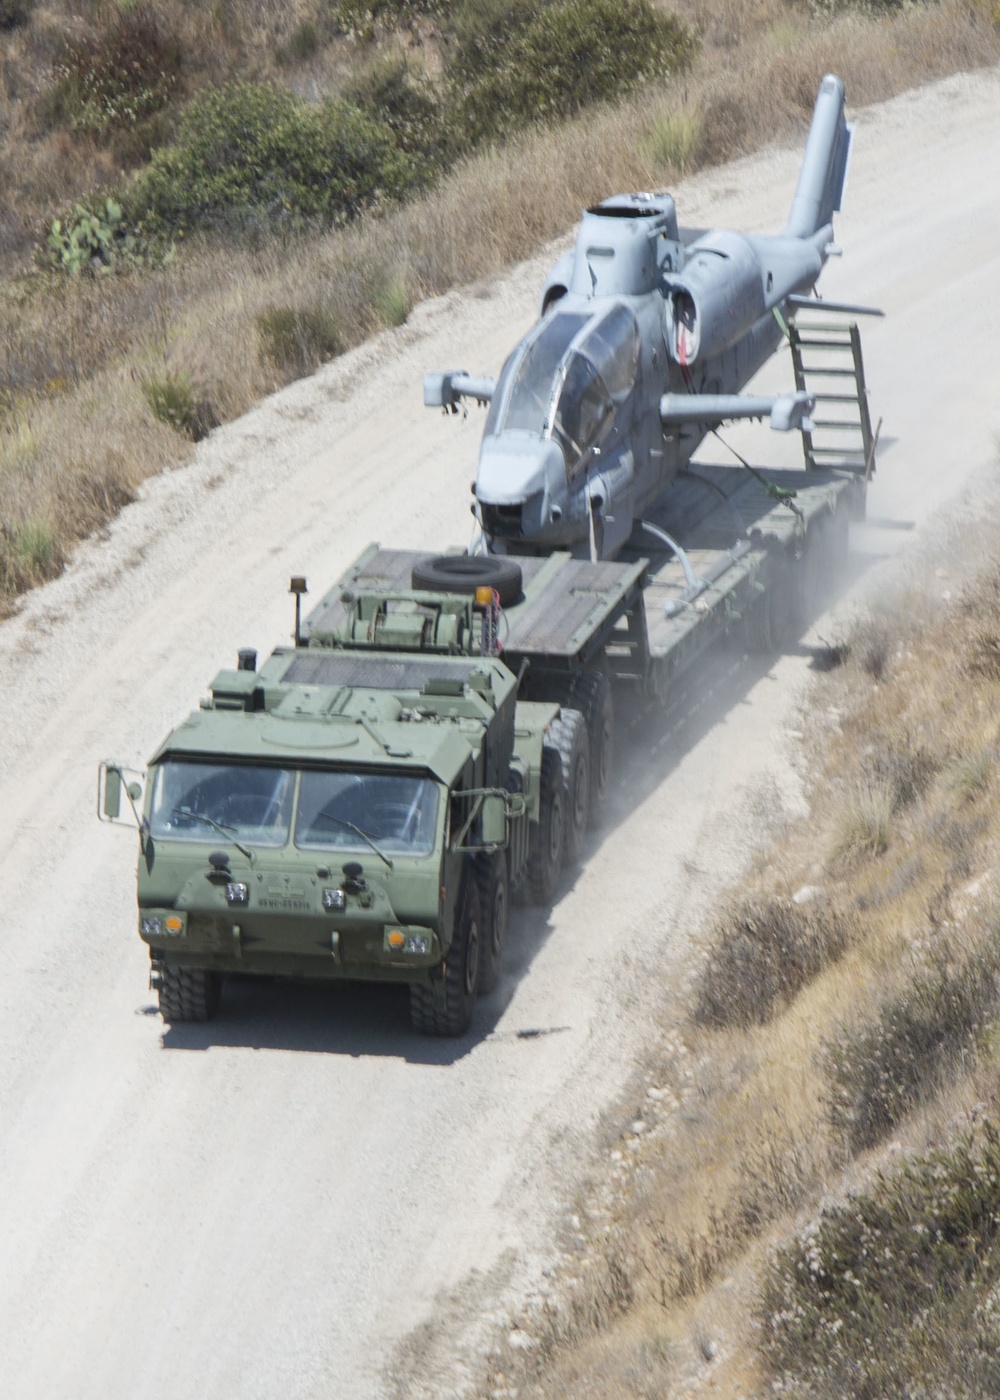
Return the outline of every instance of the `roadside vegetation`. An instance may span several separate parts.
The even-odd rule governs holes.
[[[495,1355],[481,1393],[622,1400],[626,1397],[790,1395],[803,1400],[879,1400],[888,1395],[980,1397],[1000,1391],[1000,590],[994,548],[985,537],[966,580],[949,579],[921,558],[910,565],[915,583],[846,620],[832,644],[820,650],[803,726],[811,788],[809,816],[781,825],[733,904],[717,917],[692,988],[664,1010],[658,1045],[608,1135],[606,1160],[576,1208],[579,1225],[552,1296],[518,1319],[520,1343]]]
[[[571,227],[583,206],[619,188],[663,187],[687,172],[750,150],[771,139],[801,137],[823,71],[842,72],[855,108],[946,72],[997,61],[1000,31],[991,0],[944,0],[935,5],[789,0],[514,0],[285,0],[205,6],[182,0],[0,0],[0,608],[62,568],[74,544],[120,509],[147,476],[184,462],[198,439],[271,392],[384,328],[401,325],[418,299],[493,275]]]

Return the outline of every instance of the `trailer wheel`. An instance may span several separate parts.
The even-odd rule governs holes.
[[[550,740],[559,751],[566,794],[563,860],[567,866],[575,865],[579,858],[590,814],[590,745],[585,718],[577,709],[563,708],[549,730]]]
[[[414,590],[471,594],[479,587],[488,586],[498,593],[501,606],[506,607],[517,601],[522,592],[522,572],[520,566],[511,559],[495,556],[473,555],[442,555],[420,560],[413,567],[411,573],[411,585]]]
[[[481,855],[476,861],[476,871],[482,916],[480,971],[479,987],[482,992],[491,992],[497,984],[509,920],[510,896],[507,856],[503,851],[497,851],[490,855]]]
[[[792,640],[795,620],[792,593],[792,578],[790,566],[786,560],[777,558],[772,561],[773,566],[769,585],[766,590],[749,608],[745,620],[746,643],[749,651],[757,653],[770,653],[780,650]]]
[[[848,558],[850,518],[846,502],[840,500],[835,510],[826,512],[812,525],[807,534],[805,552],[800,564],[801,574],[801,622],[807,626],[828,606]]]
[[[436,985],[410,984],[411,1023],[416,1030],[424,1035],[457,1037],[465,1033],[471,1024],[474,1004],[479,984],[482,946],[479,890],[474,873],[467,867],[457,909],[455,933],[450,949],[440,971],[436,975]]]
[[[205,969],[174,966],[153,960],[151,984],[157,989],[160,1014],[165,1023],[205,1022],[213,1018],[218,1008],[221,989],[221,978],[217,972]]]
[[[561,758],[557,750],[549,745],[544,745],[542,756],[538,821],[532,824],[529,837],[528,887],[532,902],[541,905],[549,904],[557,886],[563,861],[565,818],[565,796]]]

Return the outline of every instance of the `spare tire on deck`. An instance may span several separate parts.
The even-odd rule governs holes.
[[[414,590],[470,594],[480,587],[490,587],[498,593],[501,606],[506,607],[516,602],[522,594],[522,571],[517,563],[507,557],[482,555],[443,555],[429,557],[414,564],[411,574],[411,585]]]

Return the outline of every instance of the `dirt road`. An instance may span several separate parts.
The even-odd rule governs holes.
[[[794,806],[798,797],[784,736],[807,670],[801,654],[743,674],[720,699],[666,737],[645,725],[624,748],[610,820],[549,913],[517,911],[506,981],[459,1043],[424,1042],[411,1034],[399,989],[227,987],[220,1018],[208,1027],[164,1030],[146,988],[147,956],[134,931],[134,835],[96,823],[95,766],[105,756],[139,765],[242,644],[268,649],[290,631],[289,573],[305,572],[318,592],[371,539],[433,550],[469,538],[468,489],[482,417],[445,421],[420,406],[423,369],[455,366],[491,373],[528,323],[546,257],[490,287],[423,305],[407,325],[278,396],[204,443],[193,467],[155,480],[101,541],[85,548],[65,577],[34,595],[0,631],[0,1386],[5,1399],[367,1400],[394,1393],[447,1395],[461,1388],[463,1355],[518,1293],[539,1283],[601,1112],[613,1100],[646,1036],[651,997],[682,970],[691,932],[719,885],[739,871],[764,790]],[[840,239],[846,255],[823,275],[825,295],[880,304],[890,315],[865,332],[869,377],[888,445],[871,498],[871,515],[925,522],[994,451],[1000,370],[1000,184],[993,173],[1000,120],[1000,75],[954,80],[861,116]],[[676,191],[683,222],[772,230],[785,222],[800,152],[773,152],[689,182]],[[448,1290],[469,1302],[452,1338],[399,1379],[400,1346]],[[875,555],[898,548],[900,532],[868,528],[864,547]],[[751,440],[760,460],[776,442],[762,427]]]

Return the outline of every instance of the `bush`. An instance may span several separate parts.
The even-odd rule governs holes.
[[[963,1065],[997,1006],[998,957],[991,949],[951,967],[945,950],[938,963],[884,1002],[873,1022],[845,1029],[824,1047],[825,1068],[830,1084],[827,1108],[830,1124],[852,1153],[877,1145],[917,1104],[928,1099]]]
[[[413,168],[388,127],[346,103],[331,100],[309,105],[275,84],[234,83],[202,93],[185,111],[175,143],[154,153],[151,164],[136,181],[128,197],[129,208],[146,229],[164,234],[205,227],[248,231],[266,224],[343,223],[384,198],[399,196],[413,180]]]
[[[882,780],[871,782],[857,782],[841,795],[834,812],[830,846],[830,859],[835,864],[849,864],[864,857],[880,856],[888,849],[892,827],[892,820],[896,807],[896,793],[891,783]]]
[[[143,384],[144,395],[155,418],[196,442],[204,438],[211,430],[219,425],[219,418],[210,400],[196,390],[190,375],[180,370],[172,370],[147,378]]]
[[[298,308],[290,306],[278,306],[264,311],[257,317],[257,326],[263,358],[296,375],[311,373],[321,364],[341,354],[347,345],[347,340],[335,315],[316,308]]]
[[[694,1017],[702,1024],[717,1027],[763,1025],[830,962],[842,955],[850,938],[845,920],[783,898],[768,897],[736,906],[717,929],[706,966],[699,978]]]
[[[367,40],[374,38],[377,33],[412,27],[417,18],[423,16],[444,16],[450,8],[450,0],[335,0],[333,11],[333,26],[341,33]]]
[[[654,8],[647,0],[553,0],[540,8],[526,0],[508,4],[492,0],[474,8],[467,4],[455,18],[453,50],[446,69],[455,111],[453,121],[471,141],[504,137],[511,130],[528,123],[568,116],[595,102],[614,99],[642,83],[686,67],[693,56],[696,41],[679,20]]]
[[[137,126],[164,107],[179,88],[182,59],[180,43],[172,36],[164,32],[151,5],[144,4],[116,10],[113,20],[99,33],[68,40],[53,69],[57,85],[57,106],[73,129],[84,130],[103,137],[115,128]]]
[[[870,1191],[823,1211],[818,1221],[776,1254],[763,1290],[760,1311],[762,1352],[779,1380],[776,1388],[804,1396],[849,1396],[856,1400],[881,1400],[887,1396],[983,1396],[1000,1394],[1000,1333],[997,1285],[1000,1280],[1000,1129],[988,1119],[948,1147],[917,1157],[893,1175],[878,1174]]]
[[[419,162],[425,177],[446,164],[450,142],[439,99],[429,82],[413,78],[404,56],[390,55],[378,59],[348,85],[343,93],[344,99],[390,129],[400,149]]]
[[[675,175],[681,175],[693,169],[699,157],[703,140],[701,118],[695,113],[681,111],[657,119],[645,143],[647,154],[654,163],[667,169]]]
[[[31,5],[30,0],[0,0],[0,32],[13,30],[25,22],[29,18],[31,11]]]

